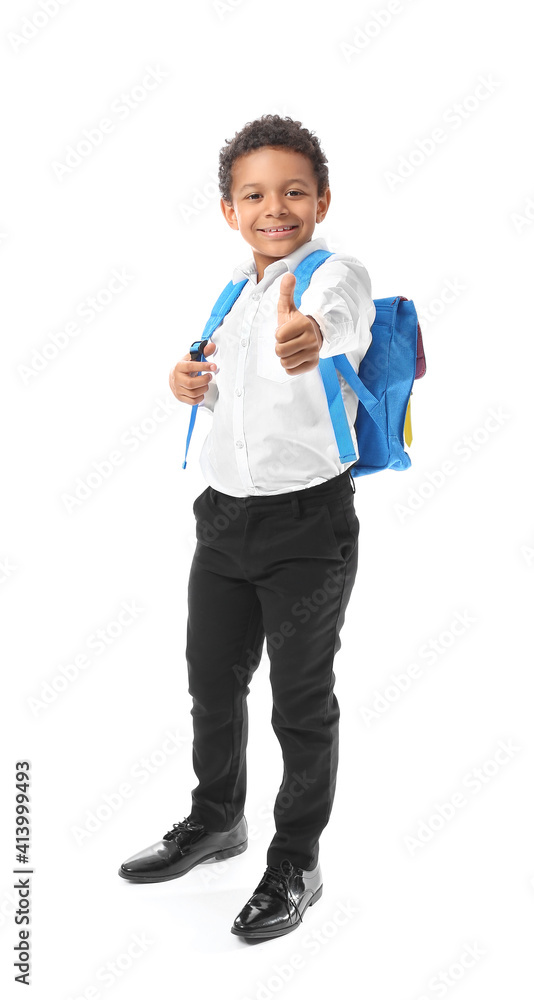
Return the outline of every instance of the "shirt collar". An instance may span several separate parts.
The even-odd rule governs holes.
[[[302,259],[318,249],[327,249],[326,241],[322,236],[308,241],[286,256],[272,263],[265,268],[264,275],[270,278],[286,270],[293,272]],[[234,284],[246,278],[257,284],[257,271],[254,257],[250,257],[234,268],[232,280]]]

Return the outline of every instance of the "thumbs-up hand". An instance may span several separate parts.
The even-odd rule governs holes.
[[[299,374],[313,370],[319,363],[319,353],[323,340],[319,326],[313,318],[302,313],[296,308],[293,297],[297,279],[293,273],[285,273],[281,281],[278,305],[275,352],[279,356],[282,366],[291,374]]]

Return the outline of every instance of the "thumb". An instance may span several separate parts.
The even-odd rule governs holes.
[[[216,346],[214,342],[210,340],[206,346],[203,352],[204,356],[208,357],[212,354],[213,354],[216,349]]]
[[[280,326],[288,321],[294,313],[298,311],[293,299],[296,282],[296,276],[292,273],[288,273],[283,275],[280,286],[280,290],[278,304],[278,326]]]

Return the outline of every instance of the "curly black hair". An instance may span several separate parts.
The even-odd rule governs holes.
[[[285,147],[307,156],[311,162],[317,181],[319,198],[323,196],[329,183],[328,161],[314,132],[302,127],[302,123],[288,117],[282,118],[277,114],[267,114],[247,124],[230,139],[225,140],[226,145],[220,150],[218,175],[220,192],[224,201],[231,205],[232,165],[238,157],[251,151],[265,146],[276,147]]]

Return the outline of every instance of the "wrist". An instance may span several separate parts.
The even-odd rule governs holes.
[[[318,339],[319,347],[321,347],[323,343],[324,338],[318,323],[311,315],[307,314],[307,318],[309,318],[311,322]]]

